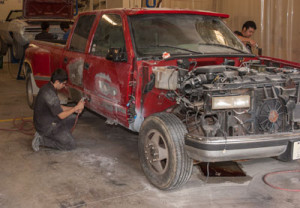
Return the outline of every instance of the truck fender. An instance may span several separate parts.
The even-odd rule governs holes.
[[[34,96],[35,95],[37,95],[39,91],[39,87],[36,84],[36,83],[33,73],[32,68],[29,62],[25,61],[24,66],[23,65],[24,69],[23,70],[26,77],[26,79],[31,79],[32,88]]]

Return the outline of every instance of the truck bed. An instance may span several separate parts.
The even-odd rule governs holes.
[[[25,63],[31,63],[31,69],[33,74],[40,77],[40,81],[38,78],[36,81],[37,86],[40,87],[44,84],[50,80],[50,76],[53,71],[61,67],[62,60],[63,56],[63,52],[65,48],[65,41],[59,40],[51,40],[47,41],[33,40],[35,41],[31,41],[29,46],[26,50],[26,54]],[[47,66],[42,68],[38,66]]]

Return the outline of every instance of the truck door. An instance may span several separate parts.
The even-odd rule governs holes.
[[[112,121],[123,124],[125,127],[127,124],[127,109],[129,85],[128,85],[130,77],[130,69],[131,65],[127,61],[126,47],[124,35],[124,24],[120,15],[116,14],[103,14],[100,19],[93,38],[90,51],[86,58],[86,65],[88,66],[84,71],[84,91],[92,98],[89,104],[91,109],[103,115]],[[111,52],[113,51],[118,51],[118,55],[119,59],[112,59]]]
[[[94,13],[90,15],[83,15],[79,17],[77,23],[75,24],[75,28],[68,48],[64,51],[63,58],[62,68],[68,71],[69,79],[69,89],[72,100],[79,101],[83,95],[83,73],[85,65],[84,66],[86,55],[86,50],[88,47],[89,37],[92,26],[96,16]]]

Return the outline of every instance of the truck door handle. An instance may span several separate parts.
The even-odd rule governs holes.
[[[84,69],[88,70],[90,66],[90,64],[85,62],[84,63]]]
[[[64,57],[64,63],[67,64],[68,60],[68,58],[66,57]]]

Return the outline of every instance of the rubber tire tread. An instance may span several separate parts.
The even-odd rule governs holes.
[[[32,110],[34,109],[35,99],[36,98],[33,94],[33,102],[31,103],[29,103],[28,96],[28,91],[27,87],[29,83],[27,82],[30,82],[32,88],[32,82],[30,74],[29,74],[25,77],[27,77],[26,80],[26,97],[28,105]]]
[[[13,52],[12,54],[15,59],[20,60],[22,58],[24,51],[24,47],[18,44],[18,42],[14,39],[13,38],[13,43],[12,48]]]
[[[190,158],[188,156],[184,149],[184,136],[187,132],[185,125],[182,123],[180,119],[173,114],[162,112],[163,113],[158,113],[151,116],[147,118],[147,120],[152,119],[159,119],[160,123],[162,123],[167,131],[175,146],[176,156],[177,158],[174,160],[178,162],[177,163],[175,172],[176,172],[174,179],[169,184],[169,186],[165,187],[161,187],[155,186],[157,187],[164,190],[168,190],[175,189],[181,186],[186,183],[189,179],[191,175],[193,167],[193,160]],[[146,124],[147,126],[147,121]],[[143,129],[143,124],[142,127]]]
[[[193,160],[190,158],[188,156],[184,149],[184,137],[187,132],[187,130],[185,126],[179,118],[173,114],[167,113],[160,113],[158,117],[170,124],[175,131],[177,131],[176,135],[178,135],[182,134],[182,136],[180,140],[173,142],[175,143],[177,142],[180,149],[180,157],[183,158],[183,162],[181,165],[181,169],[179,177],[177,183],[176,183],[171,187],[168,189],[174,189],[179,187],[186,183],[189,179],[191,175],[193,167]],[[176,137],[171,137],[174,138]]]
[[[4,42],[2,38],[0,36],[0,55],[2,56],[6,55],[6,54],[8,50],[8,45]]]

